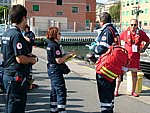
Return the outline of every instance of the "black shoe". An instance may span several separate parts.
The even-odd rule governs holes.
[[[105,111],[101,111],[100,113],[113,113],[113,110],[103,110]]]
[[[64,108],[58,108],[58,113],[62,113],[66,112],[66,109]]]
[[[58,111],[50,111],[50,113],[58,113]]]

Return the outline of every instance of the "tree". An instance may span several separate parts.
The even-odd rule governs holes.
[[[5,9],[6,13],[5,15],[7,20],[8,16],[7,18],[8,14],[9,6],[0,6],[0,24],[4,23],[4,11]]]
[[[117,4],[110,7],[109,10],[110,15],[111,13],[112,19],[113,21],[118,22],[120,21],[120,12],[121,6],[121,2],[118,2]]]

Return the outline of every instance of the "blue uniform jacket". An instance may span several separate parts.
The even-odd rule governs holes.
[[[114,45],[115,43],[114,42],[114,38],[120,35],[118,33],[117,31],[113,25],[109,23],[106,24],[99,30],[98,35],[95,41],[96,44],[94,45],[93,50],[95,54],[100,55],[106,52],[110,46]]]

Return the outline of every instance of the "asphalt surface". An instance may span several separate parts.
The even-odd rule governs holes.
[[[67,109],[68,113],[100,113],[100,109],[99,105],[98,96],[95,78],[95,71],[92,66],[91,66],[82,61],[74,59],[67,63],[71,70],[71,74],[70,72],[69,74],[64,76],[66,81],[67,91]],[[40,86],[38,87],[28,91],[28,97],[26,109],[26,113],[49,113],[49,103],[50,103],[49,99],[50,91],[50,79],[48,78],[46,66],[47,61],[46,60],[46,51],[43,49],[38,48],[34,48],[34,52],[39,58],[39,62],[33,66],[33,72],[32,74],[35,80],[34,84],[36,84]],[[127,84],[126,77],[124,77],[124,80],[121,85],[119,92],[119,96],[115,98],[115,110],[114,108],[115,113],[150,113],[149,111],[150,105],[150,87],[144,86],[142,88],[142,92],[140,93],[140,97],[132,97],[128,91],[127,93]],[[5,94],[3,93],[1,94],[0,95],[0,113],[4,113],[5,103]]]

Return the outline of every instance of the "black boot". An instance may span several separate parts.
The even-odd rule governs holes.
[[[58,113],[67,113],[66,109],[64,108],[58,108]]]

